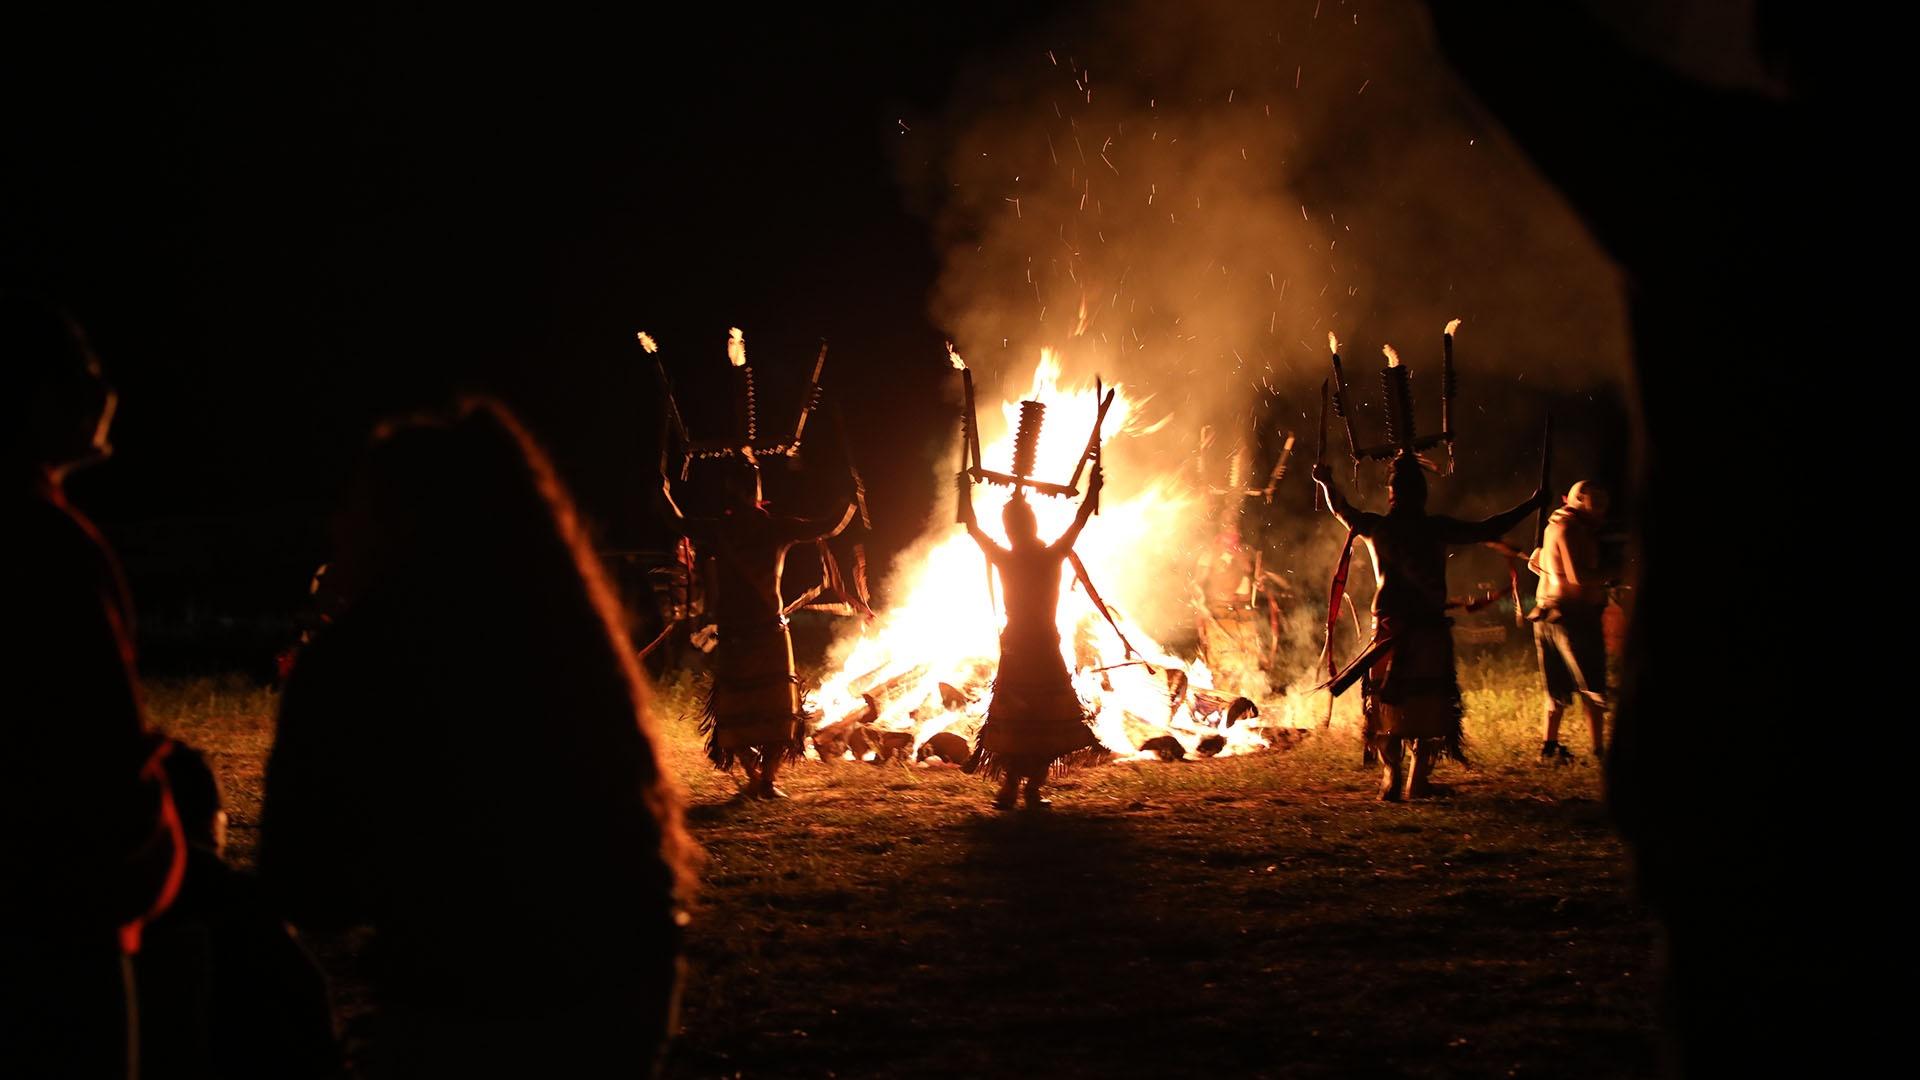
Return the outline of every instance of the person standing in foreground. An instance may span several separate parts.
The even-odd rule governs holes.
[[[344,1075],[344,1064],[326,982],[319,965],[273,909],[254,876],[226,862],[227,816],[219,778],[204,753],[177,741],[163,763],[188,847],[186,872],[175,904],[148,925],[135,969],[139,990],[142,1080],[257,1080],[330,1080]]]
[[[1600,575],[1600,548],[1597,533],[1607,510],[1607,493],[1595,483],[1580,480],[1571,487],[1564,505],[1553,512],[1543,533],[1542,545],[1529,557],[1528,566],[1539,578],[1535,606],[1530,614],[1547,697],[1541,761],[1554,765],[1573,757],[1558,739],[1563,714],[1576,693],[1587,716],[1594,761],[1604,761],[1607,696],[1607,653],[1603,620],[1608,598],[1607,588]]]
[[[960,521],[1000,574],[1008,617],[1000,640],[1000,657],[987,719],[979,734],[979,744],[967,771],[982,770],[1002,781],[994,806],[1013,810],[1024,779],[1026,807],[1040,810],[1050,805],[1041,792],[1053,764],[1076,752],[1098,748],[1100,742],[1085,722],[1085,711],[1070,680],[1056,621],[1062,567],[1090,517],[1105,479],[1096,463],[1088,490],[1069,529],[1050,545],[1041,541],[1033,509],[1018,489],[1002,513],[1009,544],[1002,548],[979,527],[972,502],[972,474],[963,471],[956,480]]]
[[[1366,540],[1379,584],[1373,602],[1373,639],[1328,686],[1336,696],[1361,681],[1369,747],[1378,753],[1383,767],[1378,797],[1389,802],[1426,795],[1434,759],[1442,754],[1464,764],[1463,710],[1455,665],[1446,580],[1446,547],[1498,541],[1540,503],[1540,492],[1505,512],[1474,523],[1426,512],[1427,485],[1418,456],[1404,450],[1392,459],[1388,486],[1390,511],[1382,516],[1351,507],[1334,485],[1331,469],[1321,463],[1312,470],[1329,509],[1353,537]],[[1409,743],[1413,752],[1410,772],[1404,763]]]
[[[116,561],[96,528],[66,501],[64,482],[71,469],[105,458],[116,399],[81,331],[64,314],[37,299],[0,293],[0,363],[15,386],[8,407],[15,554],[7,559],[0,589],[21,632],[5,651],[8,701],[3,740],[7,765],[0,789],[0,815],[14,830],[0,894],[0,1075],[27,1077],[126,1077],[137,1070],[137,1014],[130,964],[146,922],[167,908],[180,884],[186,849],[161,765],[170,743],[148,729],[135,673],[131,603]]]
[[[375,1076],[646,1076],[655,1069],[676,1008],[682,912],[694,849],[681,824],[681,796],[661,753],[649,696],[623,618],[566,491],[535,441],[499,402],[474,397],[445,413],[392,421],[380,427],[337,528],[334,568],[344,605],[301,653],[285,691],[267,772],[260,854],[261,880],[302,932],[372,928],[367,954],[378,1000],[366,1071]]]

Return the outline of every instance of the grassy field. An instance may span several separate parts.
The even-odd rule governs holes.
[[[1349,738],[1310,740],[1291,752],[1177,763],[1123,763],[1079,771],[1058,786],[1050,815],[1005,815],[988,810],[989,786],[952,769],[813,762],[791,770],[789,805],[734,802],[734,783],[706,768],[683,708],[689,686],[663,688],[671,744],[708,862],[690,936],[683,1031],[670,1052],[668,1076],[1153,1076],[1184,1075],[1633,1076],[1654,1072],[1656,1043],[1650,925],[1632,897],[1622,851],[1606,824],[1594,767],[1539,769],[1533,679],[1519,661],[1476,659],[1463,666],[1477,766],[1442,768],[1447,796],[1425,804],[1380,805]],[[160,726],[209,751],[228,784],[235,859],[251,860],[275,699],[238,681],[200,680],[155,686],[151,706]],[[323,947],[352,1031],[368,1005],[353,975],[350,945]]]

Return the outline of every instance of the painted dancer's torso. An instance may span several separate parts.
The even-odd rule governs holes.
[[[1065,553],[1050,547],[1015,547],[1004,553],[994,552],[993,558],[1002,582],[1007,616],[1002,638],[1035,645],[1058,641],[1057,613]]]

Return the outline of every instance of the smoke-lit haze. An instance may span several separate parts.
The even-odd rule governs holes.
[[[976,367],[1024,372],[1043,344],[1063,349],[1071,372],[1099,372],[1148,386],[1188,429],[1249,413],[1255,389],[1276,391],[1287,423],[1310,426],[1329,328],[1341,334],[1362,395],[1373,395],[1381,343],[1393,342],[1428,381],[1437,373],[1439,328],[1451,317],[1462,317],[1461,360],[1472,415],[1519,384],[1564,392],[1616,383],[1626,368],[1623,310],[1613,270],[1570,212],[1466,95],[1436,52],[1419,5],[1308,0],[1277,4],[1217,3],[1134,3],[1091,14],[980,63],[958,95],[948,143],[918,179],[932,203],[946,263],[932,310]],[[1464,453],[1487,444],[1489,431],[1462,424]],[[1428,382],[1423,407],[1438,409]]]
[[[1468,95],[1439,56],[1420,5],[1306,0],[1273,4],[1212,2],[1095,7],[976,63],[941,129],[903,135],[909,188],[934,221],[945,264],[931,311],[979,374],[984,398],[1019,393],[1043,345],[1061,350],[1069,377],[1099,373],[1152,397],[1142,416],[1172,418],[1156,435],[1110,443],[1109,465],[1116,497],[1190,462],[1203,423],[1221,432],[1212,460],[1243,437],[1260,443],[1252,472],[1265,475],[1282,429],[1299,435],[1293,472],[1267,520],[1269,538],[1295,550],[1286,565],[1322,587],[1331,525],[1310,518],[1308,484],[1328,330],[1339,333],[1359,410],[1360,442],[1383,442],[1378,383],[1382,344],[1393,343],[1413,370],[1422,432],[1437,431],[1441,326],[1458,316],[1461,397],[1456,409],[1459,474],[1434,483],[1435,509],[1474,514],[1515,502],[1532,489],[1542,415],[1559,409],[1561,475],[1624,470],[1626,329],[1617,275],[1575,217]],[[1183,535],[1167,537],[1169,562],[1183,561],[1213,526],[1197,519]],[[1330,418],[1329,458],[1346,477],[1344,434]],[[1363,470],[1362,493],[1378,499],[1379,488]]]

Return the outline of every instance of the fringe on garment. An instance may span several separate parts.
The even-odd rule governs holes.
[[[716,705],[717,687],[710,687],[705,698],[698,726],[699,732],[703,739],[707,758],[721,772],[730,772],[741,759],[741,749],[721,746],[718,739],[719,724]],[[802,727],[796,720],[794,737],[780,745],[780,758],[784,763],[796,761],[804,757],[805,737],[800,732]],[[764,750],[769,744],[761,744],[749,749]]]
[[[1452,717],[1447,735],[1443,737],[1442,753],[1444,757],[1448,758],[1463,766],[1470,765],[1466,753],[1467,739],[1463,727],[1464,706],[1456,685],[1452,700],[1451,713]]]
[[[1097,744],[1049,759],[1046,768],[1049,776],[1062,776],[1076,769],[1106,763],[1114,755],[1107,747]],[[1009,769],[1009,755],[992,753],[983,747],[975,750],[972,756],[962,768],[963,772],[970,775],[977,774],[994,781],[1003,780]]]
[[[1468,740],[1464,733],[1464,703],[1456,682],[1450,694],[1449,711],[1451,717],[1447,734],[1431,740],[1440,742],[1443,756],[1463,766],[1470,766],[1466,751]],[[1379,729],[1377,698],[1369,696],[1363,708],[1364,725],[1362,766],[1378,765],[1380,751],[1386,737]]]

